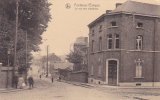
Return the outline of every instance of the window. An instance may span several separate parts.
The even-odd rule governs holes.
[[[136,61],[136,78],[141,78],[142,76],[142,61],[143,60],[139,59],[137,60]]]
[[[102,37],[100,37],[99,40],[99,51],[103,50],[102,49]]]
[[[137,24],[137,28],[142,28],[143,27],[143,23],[139,22]]]
[[[142,50],[142,42],[143,44],[142,40],[143,42],[143,37],[140,35],[139,34],[136,38],[136,49],[138,50]]]
[[[117,26],[117,24],[114,20],[112,23],[111,21],[111,26]]]
[[[94,68],[92,64],[91,69],[91,75],[94,75]]]
[[[102,74],[102,65],[97,66],[99,67],[98,70],[98,76],[101,76]]]
[[[109,34],[108,37],[108,49],[112,49],[112,34]]]
[[[93,37],[94,35],[94,31],[93,29],[91,33],[92,35]]]
[[[102,25],[100,25],[99,28],[99,32],[102,32]]]
[[[115,47],[116,49],[120,48],[120,46],[119,42],[120,42],[119,38],[119,34],[116,34],[115,37]]]
[[[101,76],[102,74],[102,59],[100,57],[98,60],[98,76]]]
[[[94,40],[92,40],[91,47],[91,52],[95,51],[94,50]]]

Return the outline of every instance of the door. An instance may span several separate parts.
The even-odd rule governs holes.
[[[117,61],[115,60],[109,60],[108,63],[108,84],[111,85],[117,85]]]

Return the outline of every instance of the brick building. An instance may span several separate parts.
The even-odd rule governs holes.
[[[132,1],[127,1],[123,4],[117,3],[115,10],[107,10],[105,14],[102,15],[88,25],[90,33],[89,34],[89,68],[88,66],[89,73],[89,77],[88,79],[89,83],[103,84],[123,86],[160,86],[160,28],[160,5],[149,4],[140,2]]]

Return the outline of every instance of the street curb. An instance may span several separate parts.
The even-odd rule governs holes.
[[[74,82],[64,81],[60,81],[63,82],[77,86],[85,87],[86,88],[91,88],[96,86],[94,86],[83,83]]]
[[[77,86],[83,86],[81,87],[92,88],[90,87],[94,88],[92,87],[97,88],[107,88],[120,89],[160,89],[160,87],[127,87],[115,86],[101,85],[96,85],[84,83],[75,82],[67,81],[60,81],[63,82]]]

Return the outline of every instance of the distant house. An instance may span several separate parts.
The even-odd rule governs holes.
[[[73,48],[75,54],[77,53],[79,53],[77,54],[81,56],[77,56],[75,58],[77,57],[79,59],[81,57],[82,57],[82,61],[78,62],[79,63],[74,63],[73,66],[73,70],[70,76],[71,76],[71,81],[82,82],[84,83],[88,82],[88,71],[87,73],[88,69],[88,37],[78,37],[74,43]]]
[[[73,50],[76,51],[77,51],[81,52],[83,59],[82,64],[81,62],[81,66],[76,66],[80,68],[75,68],[72,70],[81,71],[87,71],[88,59],[88,37],[78,37],[75,42],[73,46]]]
[[[133,1],[130,0],[122,4],[117,4],[115,9],[111,11],[112,10],[107,10],[105,14],[102,15],[88,25],[89,29],[89,69],[88,67],[89,73],[89,83],[102,84],[114,85],[121,86],[160,86],[160,28],[160,5],[149,4]]]

